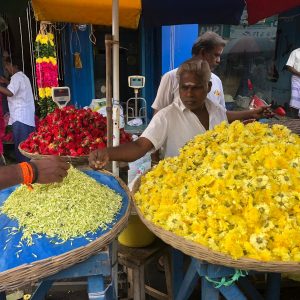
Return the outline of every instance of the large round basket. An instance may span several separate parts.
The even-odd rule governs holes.
[[[253,270],[265,272],[290,273],[300,273],[300,263],[276,261],[267,262],[246,258],[234,259],[227,255],[211,250],[207,247],[186,239],[155,225],[150,221],[146,219],[136,204],[134,202],[134,205],[139,216],[143,222],[152,232],[166,243],[188,255],[197,258],[197,259],[206,261],[210,263],[235,268],[249,270]],[[141,176],[135,182],[132,191],[134,201],[134,195],[139,189],[141,181]]]
[[[130,212],[131,195],[126,185],[118,178],[107,172],[99,172],[88,170],[83,171],[98,181],[108,186],[113,189],[122,196],[122,206],[120,211],[113,222],[104,230],[99,230],[92,241],[82,238],[75,239],[72,241],[57,245],[53,245],[53,241],[48,240],[45,236],[39,245],[28,246],[24,246],[24,257],[16,258],[15,252],[19,249],[15,247],[20,239],[21,235],[16,240],[16,244],[9,245],[6,250],[3,250],[8,238],[4,233],[10,219],[3,215],[0,215],[0,228],[1,234],[0,238],[1,256],[1,261],[14,260],[15,267],[7,268],[0,264],[0,291],[11,290],[17,289],[27,284],[35,282],[54,274],[73,265],[83,261],[95,254],[105,247],[110,244],[123,229],[126,226]],[[16,187],[0,191],[0,206],[10,194]],[[25,253],[31,254],[25,257]],[[42,246],[42,250],[38,253]]]
[[[71,163],[73,165],[88,165],[88,155],[83,155],[85,156],[59,156],[61,157],[67,162]],[[25,156],[32,159],[40,159],[44,158],[49,157],[49,155],[45,155],[33,153],[30,153],[23,150],[20,146],[21,144],[18,147],[19,151]]]

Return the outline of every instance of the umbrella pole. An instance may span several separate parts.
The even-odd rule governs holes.
[[[119,122],[120,115],[119,100],[120,99],[119,92],[119,0],[113,0],[112,7],[112,24],[113,46],[113,102],[114,100],[113,107],[113,146],[118,146],[120,141]],[[113,162],[113,174],[119,177],[119,166],[118,162]]]
[[[106,69],[106,100],[107,122],[107,147],[112,147],[113,143],[113,130],[112,109],[112,81],[111,83],[112,75],[112,35],[111,35],[106,34],[105,37]]]
[[[113,47],[113,108],[113,146],[118,146],[120,141],[119,120],[120,116],[119,101],[120,97],[119,96],[119,0],[112,0],[112,25]],[[118,298],[118,273],[117,254],[117,240],[115,239],[112,243],[112,276],[114,293],[117,300]],[[113,161],[112,167],[112,171],[115,176],[119,176],[119,166],[118,162]]]

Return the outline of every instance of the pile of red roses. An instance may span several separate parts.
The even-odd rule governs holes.
[[[100,114],[89,109],[77,109],[72,106],[68,106],[61,109],[56,108],[54,112],[47,115],[39,124],[38,130],[30,135],[27,140],[20,144],[21,149],[27,152],[36,154],[77,156],[88,155],[92,150],[99,149],[106,147],[107,137],[107,119]],[[125,132],[124,129],[120,129],[120,143],[125,143],[131,141],[131,135]]]

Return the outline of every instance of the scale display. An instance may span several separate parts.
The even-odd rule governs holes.
[[[70,91],[69,87],[53,87],[52,90],[52,98],[53,100],[60,108],[66,106],[67,104],[70,100]]]
[[[145,83],[145,78],[144,76],[134,75],[133,76],[129,76],[128,79],[128,83],[129,87],[137,89],[140,89],[144,87]]]

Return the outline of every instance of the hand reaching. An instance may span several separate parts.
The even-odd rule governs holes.
[[[109,161],[109,156],[106,148],[101,150],[96,150],[90,153],[89,158],[89,165],[92,169],[97,170],[103,168]]]
[[[263,106],[255,108],[252,111],[252,117],[253,119],[270,118],[274,116],[274,114],[271,109],[269,104],[269,106]]]
[[[45,184],[48,183],[61,182],[66,175],[67,177],[67,171],[69,168],[71,166],[60,157],[58,156],[49,156],[49,158],[45,158],[40,160],[32,160],[31,162],[35,164],[37,168],[38,172],[38,177],[36,182]]]

